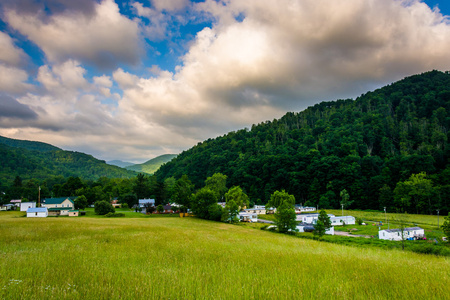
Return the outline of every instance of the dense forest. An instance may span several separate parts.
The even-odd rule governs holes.
[[[450,76],[448,72],[431,71],[420,75],[412,76],[377,90],[362,95],[355,100],[350,99],[319,103],[299,113],[290,112],[278,120],[268,121],[213,139],[209,139],[182,153],[159,169],[155,174],[160,181],[170,178],[177,179],[186,174],[196,188],[200,188],[207,177],[217,173],[226,174],[228,186],[241,186],[253,203],[266,203],[274,191],[283,189],[295,196],[297,203],[325,208],[338,208],[341,204],[341,192],[345,189],[349,196],[346,208],[379,210],[385,207],[390,211],[406,211],[412,213],[435,213],[438,208],[443,214],[450,210],[450,179],[448,132],[450,124]]]
[[[59,177],[63,178],[74,177],[80,177],[89,180],[95,180],[101,177],[118,178],[128,178],[136,176],[137,173],[114,166],[109,165],[102,161],[94,158],[93,156],[78,152],[65,151],[48,144],[37,142],[16,140],[0,137],[0,188],[4,188],[11,185],[17,176],[20,176],[22,180],[32,179],[41,180],[52,180],[51,177]]]

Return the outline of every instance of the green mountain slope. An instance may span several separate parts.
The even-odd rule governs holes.
[[[149,174],[154,174],[160,167],[162,165],[170,161],[178,155],[172,154],[165,154],[152,159],[146,162],[141,164],[137,164],[125,167],[127,170],[131,170],[137,172],[141,172]]]
[[[436,71],[412,76],[383,88],[364,94],[355,100],[351,99],[323,102],[298,113],[289,112],[279,120],[268,121],[213,139],[209,139],[182,153],[155,173],[161,180],[173,176],[177,178],[187,174],[196,187],[200,187],[208,176],[220,172],[228,176],[227,186],[239,185],[244,188],[252,201],[265,204],[275,190],[284,189],[295,196],[297,203],[336,208],[340,207],[340,191],[347,189],[353,204],[349,207],[363,209],[398,209],[400,199],[394,199],[393,192],[398,182],[407,180],[413,174],[426,171],[437,187],[421,209],[429,212],[438,208],[450,210],[449,160],[450,98],[450,74]],[[417,198],[410,197],[409,202],[401,204],[409,210],[417,210]]]
[[[6,145],[11,147],[20,148],[37,151],[44,152],[61,150],[61,149],[52,145],[45,143],[33,141],[22,140],[12,139],[0,136],[0,144]]]
[[[104,162],[84,153],[60,150],[59,148],[46,144],[38,142],[24,141],[14,140],[2,137],[0,145],[0,183],[11,182],[17,175],[24,179],[45,179],[54,176],[70,177],[71,176],[94,180],[101,177],[118,178],[126,178],[135,176],[136,173],[114,166],[109,165]]]

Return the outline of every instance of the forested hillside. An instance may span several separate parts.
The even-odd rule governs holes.
[[[227,186],[240,185],[246,192],[252,201],[265,204],[273,191],[284,189],[295,196],[296,202],[314,206],[338,208],[341,202],[340,192],[345,188],[350,196],[347,208],[372,209],[382,209],[386,206],[390,210],[426,213],[435,213],[438,208],[444,213],[450,209],[450,179],[448,133],[450,122],[450,74],[433,71],[424,74],[412,76],[383,88],[364,94],[355,100],[351,99],[323,102],[298,113],[289,112],[279,120],[268,121],[213,139],[209,139],[182,153],[159,169],[156,174],[159,181],[171,177],[179,178],[185,173],[198,188],[212,174],[219,172],[228,176]]]
[[[0,144],[3,144],[12,147],[38,151],[43,152],[61,150],[61,149],[52,145],[45,143],[33,141],[22,140],[12,139],[0,136]]]
[[[84,153],[65,151],[51,145],[37,142],[13,140],[2,137],[0,141],[0,186],[6,186],[11,184],[18,175],[24,180],[29,179],[48,179],[54,176],[61,176],[66,178],[71,176],[94,180],[101,177],[118,178],[128,178],[136,176],[135,172],[130,171],[114,166],[109,165],[104,162]]]

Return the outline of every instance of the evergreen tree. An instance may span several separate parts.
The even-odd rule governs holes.
[[[331,226],[331,221],[329,216],[327,215],[326,211],[322,209],[319,213],[319,214],[317,222],[314,227],[314,235],[317,236],[321,237],[325,234],[326,230],[330,229],[332,225]]]

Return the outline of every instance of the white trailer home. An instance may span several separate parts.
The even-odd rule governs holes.
[[[258,221],[258,217],[256,213],[254,213],[240,212],[238,217],[240,222],[256,222]]]
[[[298,232],[313,232],[314,230],[314,224],[306,224],[302,223],[298,225],[297,226]],[[334,235],[334,228],[332,225],[331,228],[327,229],[325,233],[325,234],[330,235]]]
[[[33,208],[28,208],[27,211],[27,217],[47,217],[48,215],[48,210],[46,207],[42,207],[36,208],[37,207]]]
[[[356,221],[355,217],[351,216],[337,216],[333,217],[330,217],[330,220],[332,224],[332,226],[340,226],[345,224],[346,225],[355,225]]]
[[[398,241],[402,240],[402,234],[400,229],[389,229],[385,230],[380,230],[378,234],[379,238],[380,239],[387,240]],[[415,239],[424,238],[425,236],[424,231],[425,230],[419,227],[411,227],[409,228],[404,228],[403,233],[403,234],[404,239]]]
[[[29,207],[30,208],[35,208],[36,206],[36,202],[22,202],[18,205],[20,205],[20,211],[27,211]]]
[[[297,215],[296,219],[297,221],[301,221],[303,223],[314,224],[317,222],[319,214],[317,213],[313,213],[315,214],[303,214]],[[332,214],[331,214],[326,214],[331,218],[336,216]]]

